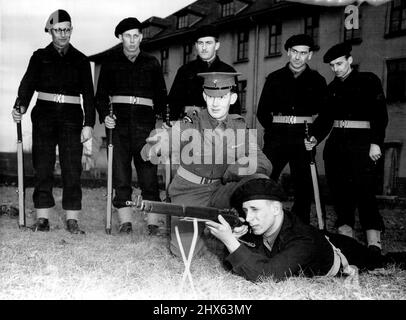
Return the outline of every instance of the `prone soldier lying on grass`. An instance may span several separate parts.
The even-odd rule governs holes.
[[[233,230],[226,221],[219,216],[220,224],[213,221],[205,222],[211,233],[224,243],[230,254],[226,258],[226,264],[230,264],[234,272],[251,281],[256,281],[264,277],[271,277],[276,281],[280,281],[292,276],[303,275],[307,277],[320,276],[352,275],[359,271],[371,270],[384,267],[389,264],[398,263],[400,268],[406,269],[406,252],[380,254],[374,252],[350,237],[321,231],[310,225],[305,224],[293,214],[283,209],[282,201],[286,198],[279,186],[272,179],[261,178],[249,180],[238,187],[233,194],[230,201],[231,205],[240,212],[250,227],[253,234],[257,236],[256,247],[249,247],[241,243],[236,239],[248,232],[248,226],[244,225]]]

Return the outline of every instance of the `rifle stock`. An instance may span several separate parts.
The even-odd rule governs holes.
[[[309,152],[310,156],[310,165],[313,187],[315,202],[317,216],[318,222],[319,230],[324,230],[325,228],[325,224],[323,216],[323,210],[321,204],[319,188],[318,177],[317,169],[315,159],[314,151],[310,150]],[[310,137],[308,127],[307,121],[305,121],[305,135],[307,140],[310,141]]]
[[[113,159],[113,138],[112,140],[113,129],[107,129],[108,139],[108,148],[107,152],[108,160],[108,167],[107,190],[107,201],[106,224],[106,233],[111,235],[112,206],[112,200],[113,190],[112,181]],[[110,103],[109,110],[110,111],[109,116],[113,118],[113,114],[112,103]]]
[[[243,225],[235,209],[221,209],[210,207],[187,206],[169,203],[146,200],[142,200],[142,196],[137,196],[136,201],[126,201],[126,206],[131,206],[147,214],[151,212],[161,214],[165,214],[171,216],[178,216],[185,220],[190,220],[197,219],[202,222],[211,220],[219,223],[218,219],[218,215],[221,215],[229,223],[232,228]]]
[[[18,191],[17,189],[19,204],[19,227],[26,227],[25,203],[25,197],[24,174],[24,164],[23,147],[23,143],[22,128],[21,121],[17,121],[17,150],[18,172]],[[17,98],[14,108],[18,110],[19,113],[21,113],[21,109],[20,102],[19,98]]]
[[[166,197],[165,200],[166,202],[170,202],[169,191],[169,185],[172,179],[172,157],[170,152],[168,156],[168,161],[165,165],[165,193]],[[170,127],[172,126],[170,122],[170,109],[168,104],[166,107],[166,124],[169,128]]]

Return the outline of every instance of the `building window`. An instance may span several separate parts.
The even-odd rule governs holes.
[[[402,102],[406,101],[406,58],[401,59],[391,60],[387,60],[387,100],[390,102]]]
[[[151,38],[151,27],[147,27],[142,29],[143,38],[146,39]]]
[[[186,15],[182,15],[184,16],[178,16],[177,27],[179,29],[185,28],[188,27],[188,16]]]
[[[238,98],[240,102],[241,108],[241,114],[246,114],[247,111],[246,106],[246,102],[247,80],[240,80],[242,81],[238,81]]]
[[[185,64],[191,61],[193,56],[193,44],[185,44],[183,47],[183,64]]]
[[[406,0],[393,0],[391,4],[390,18],[389,29],[389,33],[396,33],[402,31],[406,31]]]
[[[234,14],[234,1],[229,1],[221,3],[221,17],[225,17],[230,16]]]
[[[319,16],[317,15],[313,15],[311,16],[305,17],[304,24],[305,22],[304,29],[304,33],[309,36],[313,38],[314,43],[316,47],[318,47],[319,41]]]
[[[238,32],[237,51],[237,61],[243,61],[248,60],[248,57],[249,31],[247,30],[243,31]]]
[[[359,11],[358,18],[358,22],[359,20],[358,27],[360,28],[356,29],[352,28],[353,29],[347,29],[344,24],[344,41],[348,41],[352,43],[359,43],[362,41],[361,36],[361,21],[362,17],[360,12]]]
[[[280,55],[281,53],[281,44],[282,24],[280,23],[273,23],[269,25],[269,30],[268,51],[268,56]]]
[[[357,29],[348,29],[344,28],[344,41],[348,41],[352,43],[357,43],[361,42],[361,28]]]
[[[168,65],[169,49],[167,48],[161,50],[161,64],[162,72],[164,73],[168,73]]]

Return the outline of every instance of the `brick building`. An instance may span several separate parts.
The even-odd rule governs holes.
[[[330,82],[334,76],[328,66],[322,62],[322,58],[327,49],[339,42],[349,39],[353,44],[354,65],[360,71],[371,71],[380,77],[388,101],[389,121],[385,143],[386,148],[384,169],[382,167],[382,189],[378,193],[389,195],[406,195],[406,154],[404,150],[406,142],[406,0],[395,0],[376,6],[363,2],[357,6],[359,21],[359,29],[347,29],[344,24],[349,13],[345,13],[345,6],[319,6],[280,0],[198,0],[165,18],[152,17],[144,21],[142,49],[157,57],[161,63],[167,87],[169,91],[178,68],[195,57],[194,46],[191,36],[196,28],[205,24],[214,24],[219,28],[221,45],[219,51],[221,59],[230,64],[242,74],[239,78],[240,97],[247,122],[252,128],[258,128],[259,132],[258,136],[262,137],[262,129],[256,118],[256,107],[267,75],[285,64],[287,60],[283,45],[290,36],[297,33],[306,33],[312,36],[319,47],[314,54],[309,66],[319,71]],[[110,49],[90,57],[95,64],[95,79],[96,85],[100,61]],[[321,158],[323,143],[317,155],[320,176],[324,174],[323,162]],[[96,130],[96,135],[103,136],[105,131],[100,125]]]

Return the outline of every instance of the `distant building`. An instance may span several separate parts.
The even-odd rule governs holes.
[[[339,42],[349,39],[353,44],[354,64],[359,71],[371,71],[380,77],[387,97],[390,121],[387,129],[385,165],[383,171],[382,194],[406,194],[406,154],[402,148],[406,143],[406,0],[395,0],[379,6],[373,6],[364,2],[358,6],[359,14],[359,28],[347,30],[345,26],[346,15],[343,6],[329,7],[303,4],[280,0],[198,0],[165,18],[152,17],[143,22],[144,39],[141,48],[157,57],[161,64],[169,91],[178,68],[195,57],[192,35],[196,28],[205,24],[215,24],[221,32],[219,54],[222,60],[234,66],[236,70],[242,74],[239,78],[240,99],[247,122],[253,128],[258,128],[260,138],[263,130],[256,119],[257,105],[267,74],[285,65],[287,60],[283,45],[290,36],[297,33],[306,33],[313,37],[318,46],[310,63],[311,67],[318,70],[330,82],[333,76],[328,66],[322,62],[322,58],[327,49]],[[97,85],[100,60],[112,49],[119,49],[120,45],[90,57],[95,64],[95,81]],[[321,158],[323,144],[317,155],[320,175],[324,174],[323,162]],[[104,136],[104,129],[100,126],[96,130],[97,135]]]

